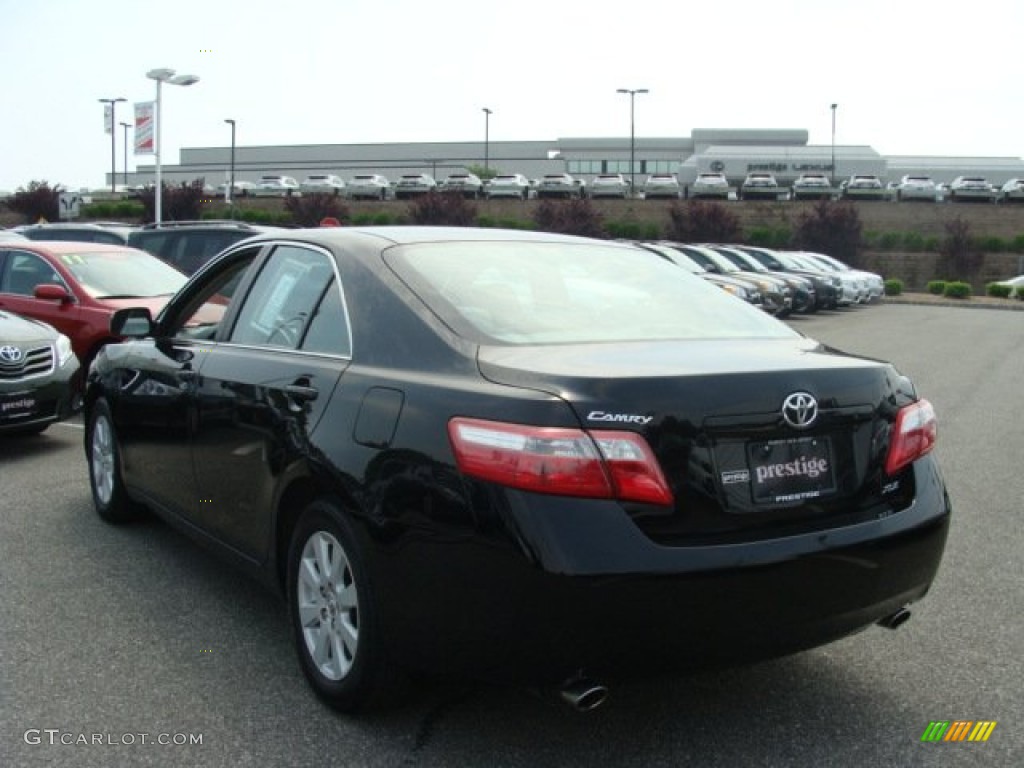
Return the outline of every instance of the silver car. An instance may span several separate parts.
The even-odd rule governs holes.
[[[897,200],[903,201],[914,200],[932,202],[936,202],[939,196],[939,192],[933,179],[927,176],[904,175],[897,191]]]
[[[999,199],[1003,202],[1024,202],[1024,178],[1011,178],[1001,187]]]
[[[300,183],[300,188],[303,192],[331,194],[337,196],[345,195],[345,183],[339,176],[332,174],[310,174]]]
[[[674,174],[663,173],[659,174],[652,174],[648,176],[643,185],[643,193],[645,199],[665,198],[678,199],[681,195],[681,188],[677,178]]]
[[[390,188],[390,182],[385,176],[378,174],[357,174],[348,181],[347,186],[349,198],[355,200],[359,199],[382,200],[387,199]]]
[[[436,181],[430,174],[422,173],[414,173],[410,174],[403,174],[397,183],[394,193],[396,199],[406,199],[426,194],[437,189],[437,185]]]
[[[483,193],[484,185],[481,179],[473,173],[457,173],[448,175],[439,186],[440,191],[447,191],[460,192],[464,197],[475,199],[482,197]]]
[[[760,199],[766,199],[777,200],[782,192],[773,174],[755,172],[747,175],[740,189],[739,196],[741,200]]]
[[[950,185],[947,197],[950,202],[978,201],[991,203],[996,201],[999,194],[995,187],[982,177],[970,176],[958,176]]]
[[[529,179],[519,172],[511,174],[500,174],[491,179],[485,190],[487,198],[511,197],[525,200],[529,198],[531,186]]]
[[[591,198],[606,197],[612,197],[624,199],[628,197],[630,192],[630,183],[621,173],[610,173],[608,174],[599,174],[592,180],[589,186],[589,194]]]
[[[584,186],[580,184],[568,173],[553,173],[543,175],[537,188],[537,198],[544,198],[559,197],[566,198],[580,198],[584,196]]]
[[[845,185],[843,192],[843,198],[866,200],[882,200],[886,198],[887,191],[881,180],[876,175],[852,175]]]
[[[814,199],[818,200],[831,198],[833,194],[831,182],[828,177],[821,173],[805,173],[796,178],[792,185],[792,198],[796,200]]]
[[[689,196],[695,198],[712,198],[729,199],[730,187],[727,179],[724,174],[708,172],[709,173],[699,173],[691,189]]]

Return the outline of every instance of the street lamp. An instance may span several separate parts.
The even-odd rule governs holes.
[[[635,135],[634,110],[635,94],[649,94],[648,89],[625,89],[619,88],[616,93],[628,94],[630,97],[630,177],[631,195],[635,194]]]
[[[485,115],[485,130],[484,153],[484,167],[485,173],[489,170],[489,118],[493,111],[486,107],[481,109]]]
[[[128,182],[128,130],[132,125],[129,123],[121,122],[120,125],[124,130],[124,187],[127,188]]]
[[[236,130],[236,121],[233,119],[225,119],[224,122],[230,125],[231,133],[230,166],[228,185],[225,200],[228,205],[232,205],[235,180],[235,162]]]
[[[126,101],[124,97],[106,99],[102,98],[97,100],[109,106],[110,112],[110,120],[108,124],[109,132],[111,136],[111,190],[112,196],[116,191],[116,152],[115,143],[116,137],[115,130],[116,118],[115,113],[116,107],[116,103]]]
[[[831,107],[832,126],[831,139],[831,169],[832,187],[835,188],[835,177],[836,173],[835,156],[835,136],[836,114],[837,104],[832,102]]]
[[[155,192],[155,222],[158,226],[162,220],[162,184],[161,151],[162,132],[161,127],[162,116],[161,97],[161,86],[164,82],[174,85],[187,86],[192,85],[200,80],[196,75],[176,75],[175,70],[167,68],[157,68],[146,73],[146,77],[156,81],[156,117],[155,156],[156,187]]]

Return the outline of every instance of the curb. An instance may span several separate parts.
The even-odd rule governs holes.
[[[1024,302],[1011,299],[981,302],[972,302],[971,298],[963,299],[948,299],[927,297],[923,294],[919,296],[910,295],[886,296],[882,297],[882,303],[923,306],[950,307],[973,309],[987,309],[1001,311],[1024,311]]]

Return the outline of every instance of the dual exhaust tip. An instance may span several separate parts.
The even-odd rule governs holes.
[[[607,687],[584,676],[577,676],[569,680],[560,687],[559,692],[560,699],[577,712],[590,712],[604,704],[607,699],[609,691]],[[908,607],[903,607],[877,621],[878,625],[887,629],[894,630],[904,624],[911,616],[911,612]]]

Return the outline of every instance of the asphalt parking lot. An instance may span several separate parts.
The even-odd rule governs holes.
[[[1020,524],[1024,437],[1020,409],[1024,364],[1024,316],[1016,312],[886,304],[791,319],[791,326],[845,351],[892,360],[936,406],[940,428],[938,449],[956,515],[943,565],[931,593],[913,608],[913,618],[896,632],[875,628],[823,648],[756,666],[616,685],[602,709],[579,715],[544,692],[454,684],[414,687],[394,710],[357,720],[338,716],[317,703],[300,672],[289,638],[284,607],[273,597],[158,521],[117,528],[102,524],[92,511],[78,422],[56,425],[38,438],[0,441],[0,751],[0,766],[290,766],[314,763],[365,768],[419,766],[610,766],[640,768],[655,766],[1019,766],[1024,752],[1024,533]],[[986,743],[921,742],[930,721],[996,721]]]

